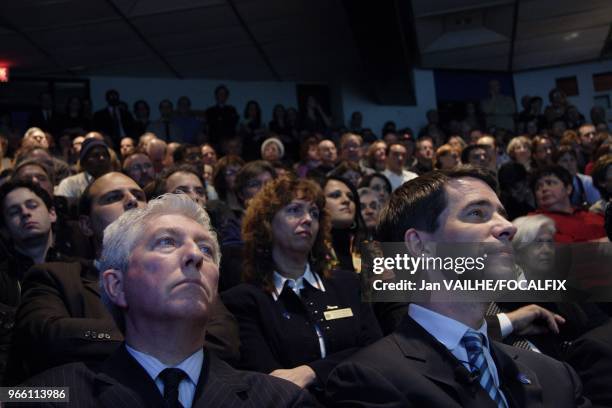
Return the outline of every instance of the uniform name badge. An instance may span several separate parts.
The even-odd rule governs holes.
[[[344,318],[353,317],[353,313],[351,308],[344,308],[342,309],[328,310],[324,312],[324,316],[327,321],[339,319]]]

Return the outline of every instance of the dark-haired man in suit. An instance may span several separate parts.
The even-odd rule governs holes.
[[[554,407],[590,406],[590,402],[582,397],[580,380],[569,366],[540,354],[507,346],[489,339],[484,318],[488,303],[465,299],[458,303],[452,295],[439,294],[425,302],[409,304],[408,314],[400,326],[390,335],[360,351],[336,367],[329,377],[326,392],[332,406],[369,407]],[[516,230],[506,218],[504,210],[495,192],[495,181],[487,170],[469,167],[461,167],[451,171],[435,171],[408,182],[394,192],[389,203],[381,212],[379,228],[380,240],[388,242],[403,242],[412,257],[429,253],[432,243],[486,243],[495,247],[496,252],[490,252],[488,262],[495,266],[486,277],[492,279],[510,279],[513,272],[510,242]],[[427,270],[428,277],[440,273],[436,270]]]
[[[145,207],[126,212],[105,229],[102,254],[99,263],[103,299],[125,337],[125,342],[104,362],[99,370],[93,370],[81,363],[58,367],[32,379],[27,385],[70,386],[70,405],[77,407],[212,407],[268,407],[311,406],[309,395],[286,381],[261,374],[236,371],[204,348],[206,327],[211,316],[217,296],[218,268],[220,257],[219,246],[208,216],[200,206],[184,194],[166,194],[152,201]]]

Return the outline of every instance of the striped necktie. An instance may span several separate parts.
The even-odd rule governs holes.
[[[479,382],[482,387],[489,396],[496,404],[500,408],[507,408],[507,406],[503,399],[501,394],[495,383],[491,373],[489,369],[488,364],[483,351],[483,335],[471,329],[466,331],[462,339],[462,343],[466,349],[470,366],[472,372],[479,371]]]

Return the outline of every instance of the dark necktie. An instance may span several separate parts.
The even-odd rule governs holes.
[[[170,123],[168,121],[164,121],[165,127],[165,139],[166,141],[170,141]]]
[[[186,377],[186,373],[182,370],[177,368],[166,368],[159,374],[159,378],[161,379],[164,385],[164,389],[163,400],[164,398],[166,408],[183,408],[183,405],[179,401],[179,384]]]

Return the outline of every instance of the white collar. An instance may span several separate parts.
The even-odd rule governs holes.
[[[292,282],[289,285],[295,293],[299,295],[300,291],[304,288],[304,281],[308,282],[312,287],[325,293],[325,289],[322,281],[318,275],[311,270],[309,263],[306,263],[305,269],[303,275],[296,279],[286,278],[276,271],[273,274],[273,279],[275,290],[272,295],[275,301],[278,300],[278,296],[282,293],[284,286],[287,281]]]
[[[139,351],[125,344],[127,350],[147,372],[152,379],[156,381],[160,373],[167,368],[179,368],[185,372],[194,385],[197,385],[201,372],[202,365],[204,357],[203,351],[201,348],[177,365],[173,366],[169,366],[163,363],[153,356]]]
[[[453,350],[460,346],[462,338],[468,330],[474,330],[466,325],[458,321],[418,305],[411,303],[408,309],[408,315],[412,318],[429,333],[441,343],[449,350]],[[483,346],[488,347],[487,324],[483,318],[483,323],[477,331],[484,336]]]

